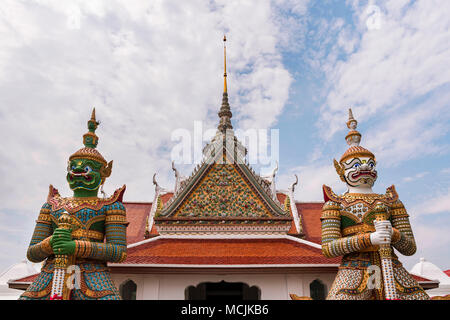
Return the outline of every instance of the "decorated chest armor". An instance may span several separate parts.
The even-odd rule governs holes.
[[[414,237],[406,210],[399,198],[394,186],[388,187],[385,194],[374,194],[371,189],[377,177],[375,156],[368,150],[360,146],[361,135],[356,129],[357,123],[350,110],[347,125],[350,130],[346,137],[349,147],[338,162],[334,160],[335,168],[342,181],[347,184],[348,190],[344,195],[337,195],[327,186],[323,186],[324,197],[325,203],[323,207],[321,219],[322,231],[322,250],[324,255],[329,258],[342,256],[342,261],[335,280],[332,285],[327,298],[331,300],[412,299],[429,299],[427,294],[404,268],[392,248],[404,255],[414,255],[416,248]]]
[[[126,259],[126,210],[122,203],[125,186],[115,191],[110,198],[98,198],[97,195],[105,180],[111,173],[112,161],[108,163],[96,149],[98,138],[95,134],[98,123],[95,118],[95,108],[88,123],[89,132],[83,136],[84,148],[80,149],[69,158],[67,180],[74,193],[73,197],[63,198],[54,187],[50,186],[47,201],[41,209],[27,254],[28,259],[33,262],[45,261],[40,274],[19,299],[121,299],[111,277],[105,262],[120,262]],[[69,275],[70,270],[73,280],[68,281]]]

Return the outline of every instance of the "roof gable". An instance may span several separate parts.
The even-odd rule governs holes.
[[[187,198],[174,211],[170,213],[170,217],[176,218],[183,217],[209,218],[211,217],[232,218],[237,217],[253,219],[256,218],[267,218],[285,216],[284,211],[282,215],[277,211],[273,210],[256,191],[249,180],[246,179],[240,171],[238,165],[227,163],[221,164],[215,163],[209,167],[207,171],[195,186]]]
[[[228,226],[237,224],[247,231],[250,225],[274,225],[277,233],[288,233],[292,219],[289,208],[282,204],[270,195],[264,185],[243,161],[236,161],[236,152],[234,158],[225,146],[222,154],[216,154],[214,158],[204,162],[191,176],[182,190],[171,199],[164,206],[158,207],[154,220],[159,232],[164,229],[163,225],[175,224],[188,226],[224,223]],[[189,228],[189,232],[194,231]]]

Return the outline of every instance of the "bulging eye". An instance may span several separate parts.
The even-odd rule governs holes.
[[[91,172],[92,170],[93,169],[89,166],[85,166],[84,171],[87,173]]]
[[[356,163],[352,166],[355,168],[361,167],[360,166],[360,164],[358,163]]]
[[[73,164],[71,167],[71,170],[75,170],[76,168],[75,164],[74,166]]]
[[[374,168],[374,164],[373,163],[369,163],[369,167],[372,168]]]

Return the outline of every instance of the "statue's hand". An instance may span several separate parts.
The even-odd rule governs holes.
[[[390,244],[391,242],[392,227],[390,228],[386,228],[387,224],[383,222],[386,222],[384,221],[379,221],[381,222],[374,221],[374,226],[375,224],[376,231],[370,234],[370,238],[372,245],[377,245]],[[390,226],[390,222],[388,221],[389,222],[389,226]]]
[[[389,231],[390,236],[392,236],[393,232],[393,230],[391,222],[388,220],[376,221],[375,219],[374,224],[376,231]]]
[[[72,239],[71,233],[72,229],[65,229],[57,228],[54,232],[50,241],[54,254],[70,255],[74,253],[75,251],[75,243]]]

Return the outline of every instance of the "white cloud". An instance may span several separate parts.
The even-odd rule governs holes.
[[[449,219],[444,218],[434,222],[410,220],[414,234],[417,247],[416,253],[412,256],[407,257],[399,255],[400,260],[405,266],[409,270],[423,257],[440,267],[443,270],[448,270],[450,267],[448,263],[448,255],[444,252],[447,252],[446,248],[450,245],[450,234]]]
[[[415,180],[420,179],[424,177],[430,173],[428,172],[422,172],[415,174],[415,175],[403,178],[403,182],[410,182]]]
[[[5,0],[0,8],[0,129],[3,137],[0,173],[2,177],[0,215],[6,215],[6,210],[15,209],[26,213],[26,219],[20,217],[22,225],[32,229],[40,207],[45,201],[50,183],[59,189],[63,197],[72,195],[65,182],[66,162],[68,157],[82,146],[82,135],[87,131],[86,124],[94,105],[101,124],[96,132],[100,138],[98,148],[107,160],[115,160],[112,175],[105,184],[105,191],[110,194],[122,184],[127,183],[126,200],[153,201],[152,175],[158,171],[158,182],[164,186],[172,186],[174,181],[170,167],[171,132],[177,128],[192,129],[195,119],[215,126],[218,122],[217,113],[221,104],[223,63],[222,34],[227,33],[227,57],[229,93],[235,127],[265,128],[274,124],[288,98],[291,76],[282,64],[281,55],[277,46],[280,31],[272,14],[272,4],[268,1],[241,2],[236,0],[211,2],[203,1],[74,1],[69,4],[54,0],[38,0],[25,3]]]
[[[437,214],[446,213],[450,213],[450,189],[435,195],[431,198],[430,198],[423,202],[417,205],[410,210],[413,212],[413,216],[419,216]]]
[[[450,82],[450,71],[444,67],[450,64],[450,20],[446,17],[450,7],[449,1],[419,1],[408,4],[405,0],[400,4],[393,1],[381,8],[382,21],[381,28],[368,30],[365,24],[364,6],[355,5],[357,16],[361,21],[359,27],[361,39],[356,46],[357,50],[344,60],[335,61],[333,54],[336,48],[324,59],[333,61],[332,67],[326,70],[331,89],[321,110],[322,117],[320,123],[322,135],[327,139],[340,130],[344,129],[347,108],[352,107],[360,123],[372,117],[379,117],[379,125],[375,128],[382,134],[397,133],[395,127],[385,128],[384,123],[394,113],[408,116],[413,101],[420,97],[424,97]],[[402,137],[400,143],[421,145],[420,135]],[[434,106],[434,112],[444,111],[448,106],[448,100]],[[406,124],[408,132],[420,124],[419,118]],[[448,91],[444,88],[442,92]]]

